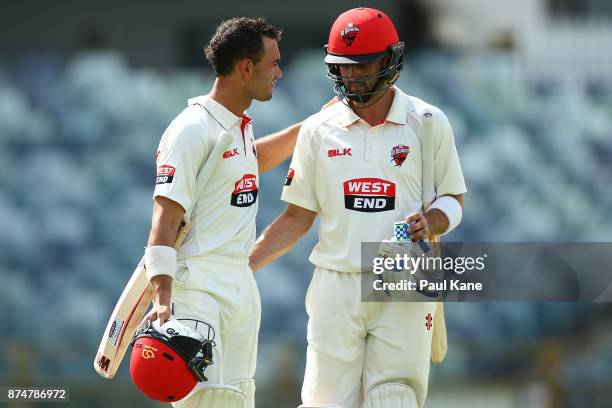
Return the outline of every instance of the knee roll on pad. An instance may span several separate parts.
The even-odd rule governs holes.
[[[230,385],[213,385],[209,387],[206,387],[199,391],[199,399],[196,404],[192,405],[187,402],[184,407],[195,408],[244,408],[247,400],[246,395],[239,387]]]
[[[249,379],[251,380],[246,380],[233,382],[228,385],[230,385],[238,388],[245,396],[245,408],[255,408],[254,397],[256,388],[254,379]]]
[[[363,408],[417,408],[418,406],[415,392],[412,387],[404,384],[396,383],[390,383],[386,384],[383,384],[376,387],[366,394],[363,406]]]

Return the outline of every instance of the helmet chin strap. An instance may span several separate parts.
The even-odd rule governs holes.
[[[383,87],[386,81],[383,77],[377,79],[377,81],[368,92],[363,95],[353,94],[345,94],[345,98],[341,99],[343,103],[352,109],[358,110],[367,108],[377,103],[387,93],[391,86],[389,86],[381,90]],[[350,105],[346,99],[361,105]],[[371,98],[377,96],[373,99]]]

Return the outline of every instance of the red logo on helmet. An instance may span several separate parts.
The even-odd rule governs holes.
[[[345,43],[347,47],[351,47],[352,44],[356,38],[357,34],[360,30],[358,26],[354,25],[353,23],[349,23],[347,27],[342,30],[340,34],[342,39]]]
[[[142,352],[142,357],[146,359],[155,358],[155,352],[158,350],[155,348],[144,344]]]
[[[407,157],[410,152],[410,148],[406,145],[400,144],[401,145],[394,146],[391,151],[391,157],[396,166],[399,167],[403,164]]]

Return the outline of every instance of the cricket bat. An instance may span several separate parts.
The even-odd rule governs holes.
[[[421,116],[422,120],[422,125],[419,132],[422,154],[422,207],[425,213],[437,196],[435,182],[434,153],[432,127],[432,113],[428,111],[424,111]],[[442,297],[440,295],[436,303],[433,325],[432,341],[431,346],[431,361],[436,364],[442,362],[446,355],[448,347],[447,334],[444,316],[444,306]],[[439,236],[430,236],[430,242],[440,243]],[[439,246],[434,244],[434,246],[439,248]],[[415,128],[419,129],[418,124]]]
[[[146,276],[143,257],[131,277],[121,295],[108,322],[94,361],[94,368],[102,377],[111,379],[117,371],[132,338],[140,324],[152,300],[153,290]],[[197,191],[201,192],[209,180],[226,150],[233,140],[231,133],[225,132],[220,136],[208,157],[205,161],[196,178]],[[183,224],[179,230],[175,246],[178,250],[189,230],[189,224]],[[191,211],[187,211],[185,215],[186,219],[190,219]],[[189,104],[198,104],[196,99],[190,100]]]
[[[109,320],[97,352],[94,364],[95,370],[103,377],[109,379],[113,378],[117,371],[132,338],[144,317],[153,297],[153,288],[145,272],[144,255],[136,268],[118,300]],[[178,232],[175,247],[178,250],[189,230],[190,225],[183,222]]]

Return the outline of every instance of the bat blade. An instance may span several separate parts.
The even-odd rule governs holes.
[[[433,325],[433,333],[431,347],[431,361],[436,364],[442,363],[446,355],[448,347],[447,340],[447,335],[444,316],[443,302],[439,301],[436,304],[435,315]]]
[[[146,275],[143,258],[136,268],[118,300],[109,320],[97,352],[94,364],[95,370],[103,377],[109,379],[113,378],[116,372],[132,338],[152,300],[153,290]]]
[[[132,338],[140,325],[153,298],[154,292],[146,273],[143,257],[137,266],[117,302],[107,324],[94,360],[94,368],[103,378],[112,379],[116,373],[125,354]],[[179,248],[188,232],[190,225],[182,223],[174,248]]]
[[[436,304],[433,325],[433,330],[431,346],[431,362],[437,364],[443,362],[448,350],[447,330],[446,329],[444,314],[444,305],[442,296],[440,295],[437,300]],[[430,242],[439,244],[440,241],[439,236],[430,236]],[[434,249],[435,247],[437,256],[440,256],[439,250],[439,245],[434,244]]]

